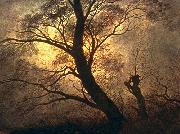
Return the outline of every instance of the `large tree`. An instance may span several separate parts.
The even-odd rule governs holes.
[[[121,127],[123,122],[125,118],[118,108],[113,102],[106,94],[101,87],[97,82],[93,74],[93,62],[96,55],[97,50],[105,45],[108,38],[115,35],[121,35],[134,28],[134,24],[132,24],[133,18],[139,18],[138,12],[139,8],[137,3],[131,3],[124,6],[120,5],[124,2],[119,2],[119,0],[50,0],[42,6],[38,12],[34,14],[25,16],[24,20],[21,23],[20,30],[15,37],[8,38],[0,42],[6,45],[10,44],[24,46],[33,45],[36,43],[43,43],[55,47],[65,53],[65,56],[71,57],[71,65],[65,65],[61,70],[55,71],[48,71],[58,76],[50,84],[48,83],[45,84],[28,81],[21,79],[10,78],[10,79],[2,82],[16,81],[40,87],[45,91],[50,94],[57,94],[61,97],[43,104],[48,104],[56,101],[67,100],[71,99],[82,102],[90,106],[98,109],[102,111],[106,115],[108,119],[111,123],[117,130]],[[85,90],[82,90],[83,96],[84,97],[68,94],[57,88],[58,82],[61,78],[68,75],[73,75],[78,78],[81,82]],[[91,100],[87,98],[84,92],[87,92]],[[54,31],[55,36],[50,34]]]

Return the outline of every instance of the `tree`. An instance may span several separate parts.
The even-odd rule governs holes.
[[[149,38],[146,34],[145,30],[144,32],[140,32],[141,34],[143,33],[143,35],[139,35],[140,39],[136,38],[139,42],[135,42],[133,39],[133,44],[137,45],[138,43],[138,48],[137,46],[132,48],[133,52],[129,53],[132,54],[134,51],[134,55],[130,55],[129,58],[129,64],[128,69],[130,69],[132,73],[131,72],[130,78],[126,81],[124,83],[130,93],[134,95],[136,97],[137,101],[137,102],[141,102],[141,105],[138,104],[138,108],[137,111],[141,111],[141,117],[146,117],[144,118],[148,117],[142,115],[147,115],[147,108],[149,111],[150,114],[153,106],[152,102],[156,108],[157,105],[159,110],[161,105],[162,106],[171,104],[177,105],[178,108],[179,103],[178,96],[179,96],[177,91],[178,87],[177,80],[179,76],[178,69],[179,69],[178,64],[177,64],[179,60],[178,56],[179,54],[179,50],[175,47],[177,46],[173,46],[174,42],[171,41],[167,43],[168,39],[167,40],[163,42],[163,45],[166,44],[166,47],[162,46],[162,37],[160,40],[159,39],[157,45],[156,43],[153,39],[157,40],[158,39],[157,35],[152,36],[152,34]],[[163,39],[165,40],[164,37],[168,38],[166,37],[163,32]],[[141,93],[144,89],[144,95]],[[158,30],[158,36],[160,32]],[[145,100],[147,105],[146,107],[145,102]],[[161,57],[161,59],[158,58]],[[148,33],[149,35],[149,30]],[[153,40],[152,42],[150,41]]]
[[[140,81],[140,77],[137,73],[136,75],[134,75],[130,77],[129,81],[125,81],[124,83],[125,85],[128,89],[130,93],[131,93],[136,97],[138,106],[138,112],[141,118],[143,119],[147,119],[148,117],[147,111],[146,108],[144,96],[142,95],[139,85]]]
[[[130,93],[136,97],[138,108],[138,113],[141,118],[142,119],[146,119],[144,120],[148,119],[148,115],[145,102],[145,99],[142,93],[140,86],[140,82],[142,81],[141,76],[137,73],[139,73],[138,70],[139,69],[141,68],[137,65],[139,65],[138,61],[139,63],[138,59],[140,59],[140,62],[143,62],[142,57],[139,56],[141,51],[143,51],[137,48],[135,53],[137,53],[133,56],[135,57],[134,60],[134,66],[133,64],[134,71],[133,69],[134,73],[134,74],[129,77],[129,80],[125,81],[124,84],[127,88]],[[144,56],[143,54],[143,57],[144,58],[147,58],[145,57]],[[133,62],[132,60],[131,62]]]
[[[139,10],[138,3],[133,3],[129,5],[125,6],[125,8],[121,8],[120,4],[122,4],[116,0],[72,0],[51,0],[43,5],[38,13],[31,15],[27,15],[21,24],[21,31],[19,31],[16,37],[12,38],[8,38],[0,42],[7,45],[11,44],[23,46],[32,45],[36,43],[45,43],[49,45],[53,46],[63,51],[65,54],[73,59],[71,66],[65,65],[61,70],[55,71],[48,71],[57,75],[55,76],[59,76],[49,84],[45,84],[23,80],[24,79],[11,78],[1,83],[6,83],[12,81],[16,81],[24,83],[31,85],[37,86],[45,91],[50,94],[57,94],[62,97],[60,97],[43,104],[43,105],[52,103],[57,101],[66,100],[72,99],[77,101],[82,102],[90,106],[98,109],[105,113],[108,119],[114,127],[115,131],[119,129],[122,125],[125,120],[125,118],[118,108],[113,102],[106,94],[98,83],[97,83],[92,71],[93,65],[93,61],[97,50],[106,44],[107,39],[115,35],[121,35],[135,27],[132,23],[134,17],[138,19],[139,15],[134,13],[136,9]],[[83,86],[88,94],[92,100],[89,100],[84,94],[85,90],[82,90],[83,97],[73,95],[65,93],[57,87],[59,80],[68,75],[73,75],[80,80]],[[52,37],[47,31],[56,30],[56,36]]]

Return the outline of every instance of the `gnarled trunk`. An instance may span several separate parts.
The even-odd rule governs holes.
[[[147,113],[145,101],[144,97],[141,92],[139,85],[140,81],[139,77],[141,76],[138,75],[134,75],[130,77],[129,81],[124,82],[125,85],[132,94],[136,97],[138,108],[138,113],[141,118],[142,119],[146,119],[144,120],[148,119],[148,115]]]
[[[144,119],[148,119],[148,116],[145,103],[144,97],[141,92],[139,87],[134,87],[133,86],[134,90],[139,91],[135,94],[134,94],[137,100],[138,108],[139,111],[138,111],[141,118]]]
[[[124,120],[124,119],[123,115],[122,115],[117,107],[109,97],[108,99],[108,97],[101,88],[96,82],[91,72],[90,68],[88,68],[88,66],[82,62],[84,59],[83,60],[81,56],[80,60],[79,58],[75,59],[76,65],[77,65],[77,69],[80,75],[81,80],[83,85],[86,89],[89,94],[94,102],[96,103],[100,110],[104,112],[107,117],[113,128],[113,131],[118,131],[121,127]]]
[[[90,70],[89,68],[88,70],[88,66],[80,64],[77,68],[80,75],[83,86],[84,86],[89,94],[93,100],[98,106],[106,115],[109,121],[113,123],[114,122],[121,124],[124,119],[123,115],[120,113],[117,107],[112,101],[112,100],[108,98],[108,97],[101,88],[96,82]],[[79,61],[76,61],[77,64],[79,64]]]
[[[81,81],[83,85],[86,89],[88,93],[91,97],[92,99],[97,105],[100,110],[104,112],[108,119],[110,121],[113,128],[114,133],[118,132],[118,131],[122,125],[124,118],[122,114],[120,112],[117,107],[109,97],[108,99],[108,97],[101,88],[96,82],[94,77],[91,71],[91,68],[89,64],[88,66],[87,60],[84,54],[83,47],[83,43],[84,27],[85,19],[84,21],[84,16],[82,11],[82,7],[80,1],[81,0],[74,0],[74,11],[76,15],[76,20],[77,18],[74,36],[73,45],[73,55],[77,69],[78,72],[80,76]]]

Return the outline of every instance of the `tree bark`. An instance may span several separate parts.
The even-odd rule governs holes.
[[[80,1],[78,0],[74,0],[74,9],[76,16],[76,20],[77,18],[74,36],[73,45],[73,58],[74,58],[78,73],[79,73],[81,81],[83,85],[92,99],[97,105],[102,112],[106,115],[113,128],[111,128],[115,131],[113,132],[114,134],[119,131],[122,126],[122,122],[123,123],[125,119],[123,115],[121,113],[118,108],[113,102],[104,92],[101,88],[96,82],[94,77],[91,71],[91,66],[89,66],[83,50],[83,41],[84,29],[85,19],[82,11],[82,7]]]
[[[137,100],[137,102],[139,110],[139,114],[141,118],[142,119],[146,119],[144,120],[148,119],[148,116],[146,108],[144,96],[142,94],[139,87],[134,87],[134,90],[139,91],[135,94],[134,94]]]
[[[104,112],[107,118],[111,124],[113,128],[114,132],[115,130],[116,129],[120,129],[125,118],[124,117],[120,112],[116,105],[113,102],[104,92],[101,88],[96,82],[91,72],[88,68],[88,66],[80,64],[80,65],[77,66],[83,86],[84,86],[94,102],[98,105],[99,109]],[[77,59],[76,64],[79,64],[79,62]]]
[[[148,115],[147,113],[145,101],[144,97],[141,92],[139,85],[140,81],[139,77],[141,76],[138,75],[134,75],[130,77],[129,81],[124,82],[125,85],[132,94],[136,97],[138,108],[138,113],[141,118],[142,119],[146,119],[144,120],[148,119]],[[131,84],[132,82],[132,86]]]

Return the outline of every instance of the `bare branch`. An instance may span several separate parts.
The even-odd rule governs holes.
[[[62,42],[58,42],[53,40],[54,41],[49,40],[45,39],[47,40],[41,39],[36,38],[38,39],[21,39],[11,38],[7,38],[7,39],[0,41],[0,43],[14,42],[13,41],[15,42],[26,43],[40,42],[43,43],[47,43],[48,44],[56,47],[59,48],[64,51],[71,55],[72,55],[72,52],[68,49],[61,45],[66,45]]]
[[[174,102],[178,104],[179,107],[180,103],[180,100],[175,98],[172,98],[168,93],[168,86],[164,84],[160,81],[158,77],[155,77],[156,81],[157,82],[159,86],[161,86],[165,89],[164,93],[160,94],[155,94],[156,97],[158,97],[162,98],[167,101],[172,102]]]
[[[86,19],[84,20],[86,20],[91,11],[92,8],[96,1],[97,0],[92,0],[92,1],[89,5],[88,9],[84,18]]]
[[[82,98],[81,97],[69,94],[63,92],[58,90],[59,91],[55,90],[50,90],[44,86],[45,85],[39,83],[29,82],[25,80],[15,79],[9,79],[5,81],[3,81],[7,83],[8,82],[14,82],[12,81],[20,82],[32,85],[37,86],[41,88],[48,93],[56,94],[60,95],[64,97],[63,99],[61,98],[62,99],[58,99],[55,101],[66,100],[73,100],[87,104],[87,105],[97,109],[99,109],[99,108],[95,103],[91,102],[86,99]],[[54,102],[53,100],[49,102],[43,103],[44,105],[47,104],[53,103]]]

